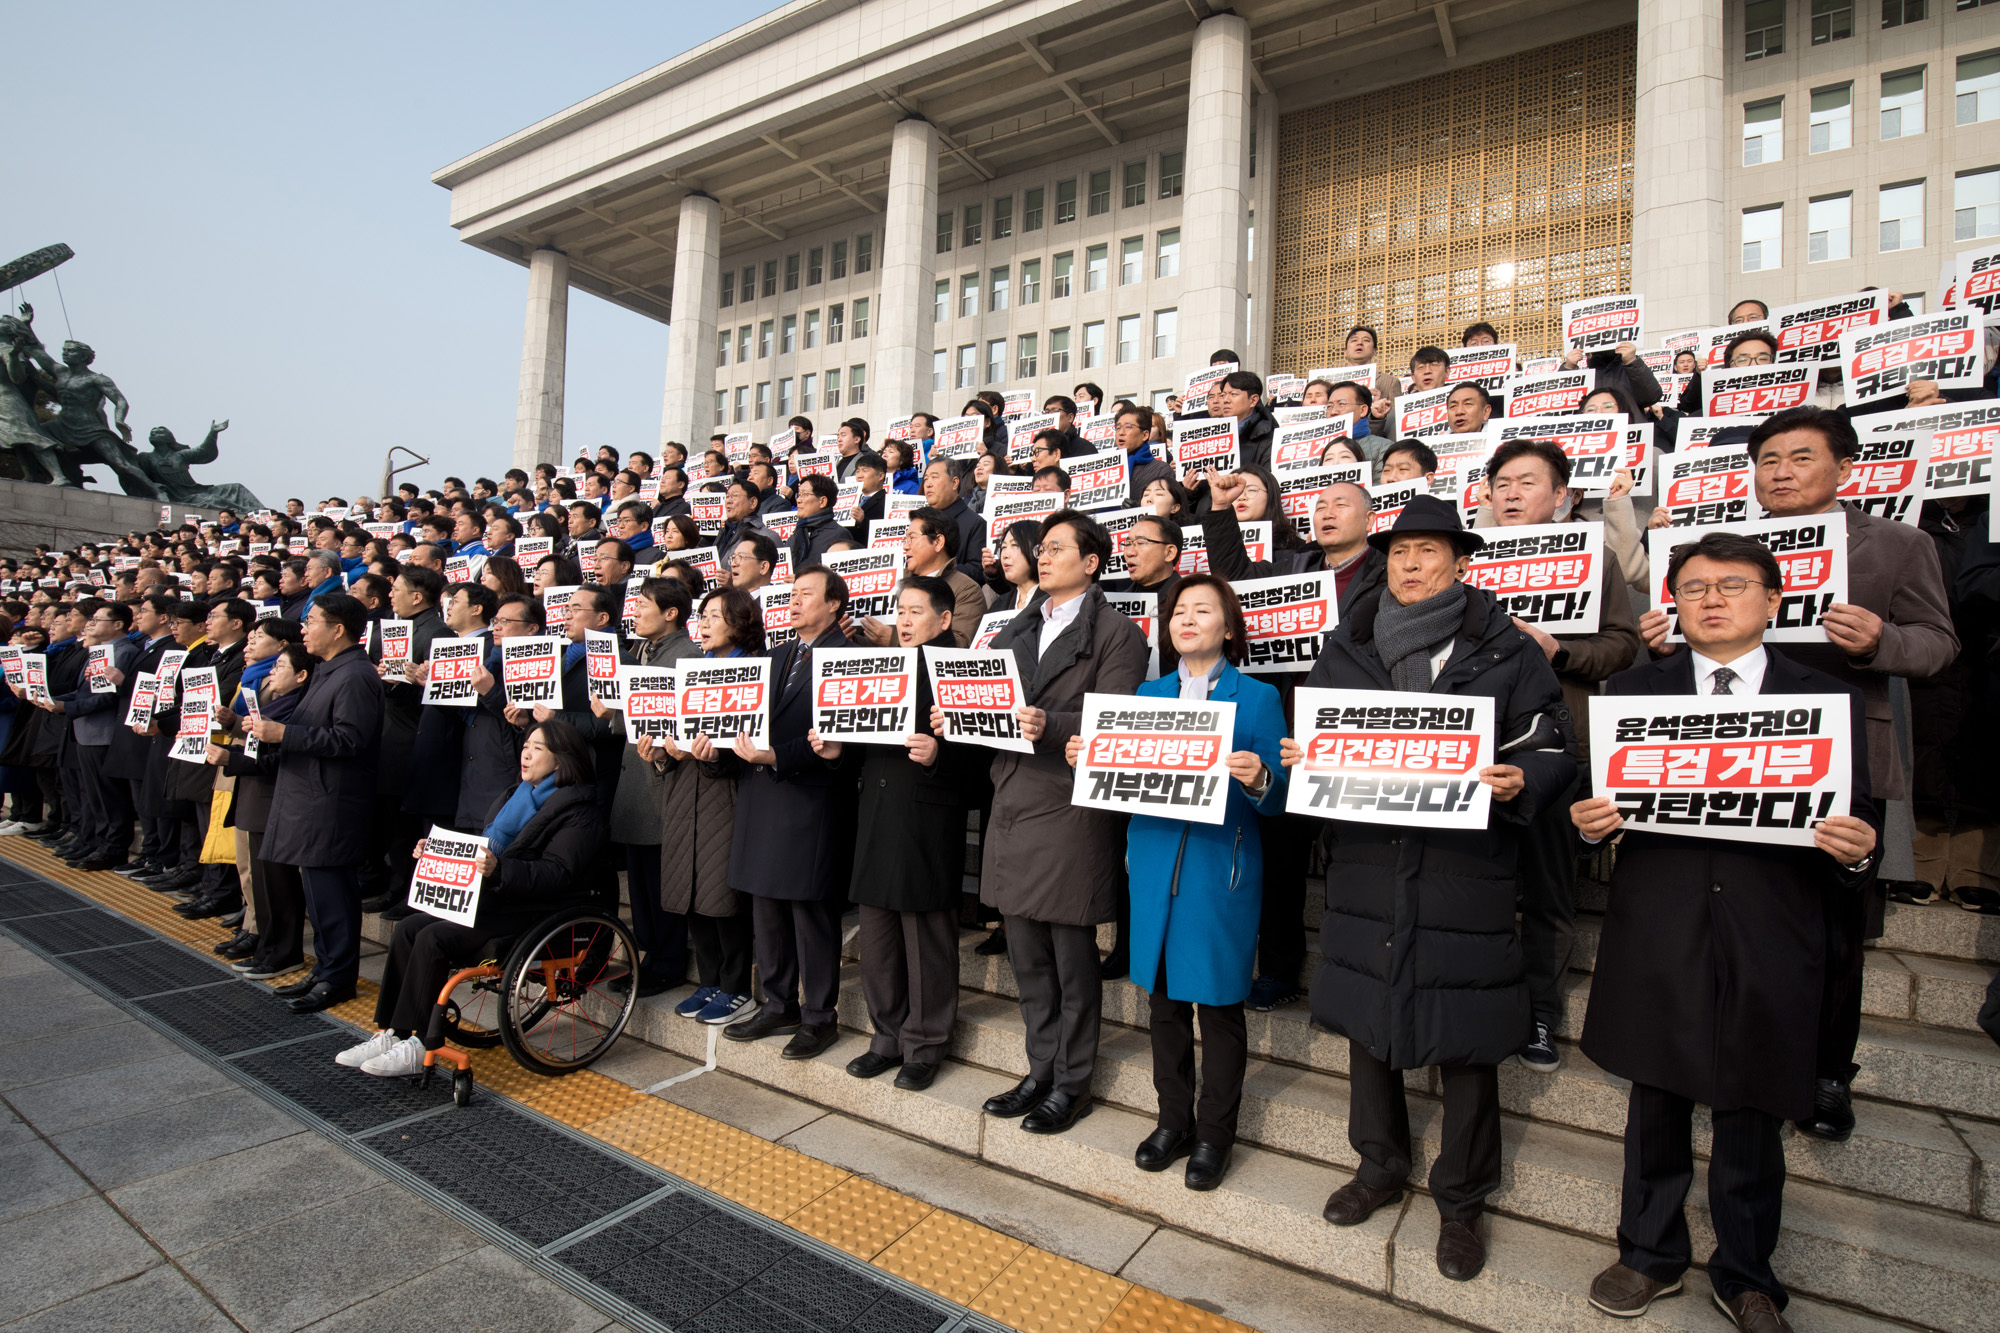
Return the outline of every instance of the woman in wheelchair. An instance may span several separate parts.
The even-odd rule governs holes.
[[[587,744],[570,724],[554,718],[533,725],[523,742],[519,784],[496,805],[483,832],[489,843],[480,863],[483,879],[474,925],[467,927],[419,912],[399,921],[389,946],[375,1017],[380,1030],[366,1041],[336,1055],[337,1063],[379,1076],[408,1076],[423,1072],[427,1030],[442,983],[458,969],[504,955],[508,939],[563,907],[594,905],[603,895],[598,872],[605,830],[595,797],[592,761]]]

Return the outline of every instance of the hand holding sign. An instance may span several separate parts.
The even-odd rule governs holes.
[[[1830,605],[1820,621],[1829,641],[1852,657],[1864,658],[1872,656],[1879,646],[1884,622],[1878,615],[1864,607],[1837,601]]]

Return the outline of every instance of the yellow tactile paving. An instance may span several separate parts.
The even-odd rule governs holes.
[[[709,1188],[776,1148],[768,1141],[657,1099],[643,1098],[632,1108],[592,1124],[591,1135],[696,1183]]]
[[[560,1122],[575,1128],[581,1128],[616,1115],[648,1100],[625,1085],[585,1069],[560,1077],[547,1077],[523,1070],[528,1078],[508,1086],[507,1095]],[[483,1071],[490,1073],[497,1062],[488,1058]],[[504,1048],[494,1048],[491,1053],[506,1058]],[[475,1079],[483,1070],[475,1065]]]
[[[866,1260],[871,1260],[934,1210],[932,1206],[859,1177],[852,1177],[785,1219],[788,1224]]]
[[[943,1210],[933,1211],[872,1261],[879,1267],[960,1304],[967,1304],[1025,1250],[1025,1243]]]
[[[326,1012],[371,1032],[376,1030],[375,1017],[379,995],[379,985],[365,978],[358,978],[356,984],[356,995],[351,999],[329,1008]]]
[[[970,1308],[1027,1333],[1087,1333],[1099,1329],[1132,1289],[1132,1284],[1048,1252],[1029,1247],[969,1303]]]
[[[1255,1333],[1247,1326],[1144,1288],[1134,1287],[1101,1327],[1101,1333]]]
[[[786,1219],[850,1177],[847,1171],[784,1147],[776,1147],[720,1181],[713,1188],[720,1194],[775,1219]]]

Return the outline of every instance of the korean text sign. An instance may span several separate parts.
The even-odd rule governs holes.
[[[736,658],[732,659],[683,660],[678,664],[680,697],[678,710],[680,733],[684,740],[703,735],[720,747],[740,734],[761,742],[769,733],[770,658]]]
[[[1249,674],[1309,671],[1339,619],[1335,574],[1320,572],[1237,581],[1231,584],[1241,603],[1248,633],[1248,657],[1240,669]]]
[[[434,916],[469,928],[475,924],[483,879],[479,862],[489,843],[485,837],[463,834],[433,824],[415,867],[409,894],[409,906]]]
[[[1072,805],[1126,814],[1143,814],[1217,825],[1225,820],[1228,775],[1226,762],[1233,736],[1235,703],[1208,701],[1196,704],[1166,699],[1087,693],[1083,699],[1081,745],[1074,776]]]
[[[916,673],[918,653],[915,648],[867,649],[817,649],[812,652],[813,727],[829,741],[900,744],[909,739],[916,729]]]
[[[1485,546],[1473,554],[1465,582],[1496,594],[1505,614],[1537,626],[1552,634],[1592,634],[1598,631],[1601,611],[1599,595],[1604,556],[1603,524],[1566,522],[1484,529]]]
[[[954,649],[924,646],[925,666],[930,674],[934,699],[945,720],[941,739],[1022,753],[1032,752],[1034,746],[1024,736],[1016,710],[1023,704],[1023,691],[1014,654],[1008,650]]]
[[[1348,821],[1440,829],[1484,829],[1488,824],[1492,790],[1478,780],[1479,771],[1493,762],[1496,705],[1491,698],[1380,690],[1301,688],[1294,693],[1294,733],[1305,757],[1292,771],[1287,796],[1287,812]]]
[[[1833,603],[1848,601],[1848,550],[1845,512],[1837,511],[1790,518],[1772,518],[1700,528],[1695,530],[1656,529],[1648,533],[1649,557],[1655,583],[1653,603],[1668,615],[1670,640],[1681,641],[1676,606],[1666,581],[1673,547],[1697,540],[1708,530],[1751,536],[1767,546],[1778,563],[1784,584],[1777,613],[1767,624],[1766,642],[1826,642],[1823,616]],[[1752,586],[1744,596],[1762,596],[1763,590]]]

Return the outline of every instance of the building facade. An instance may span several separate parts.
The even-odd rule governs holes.
[[[952,415],[978,389],[1030,388],[1039,398],[1091,382],[1114,396],[1156,402],[1224,346],[1261,370],[1304,371],[1334,362],[1351,324],[1377,326],[1387,367],[1483,318],[1530,352],[1552,349],[1561,302],[1629,289],[1646,295],[1649,338],[1720,322],[1730,301],[1753,295],[1775,304],[1881,285],[1923,302],[1958,246],[2000,233],[2000,5],[1961,0],[1378,0],[1255,0],[1221,11],[1194,0],[800,0],[437,172],[461,238],[530,269],[515,461],[549,461],[562,452],[562,363],[568,287],[578,287],[672,325],[660,437],[697,445],[721,429],[776,434],[791,415],[880,421],[918,409]]]

